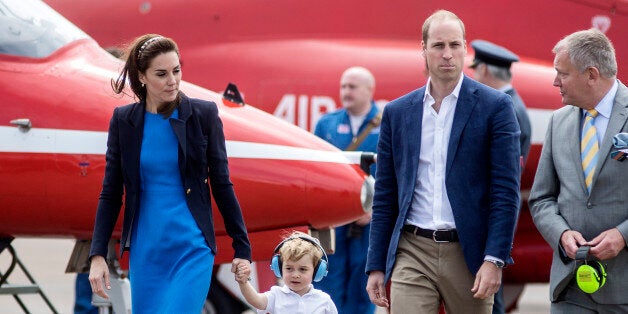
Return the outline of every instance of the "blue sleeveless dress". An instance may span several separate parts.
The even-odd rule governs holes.
[[[161,115],[146,112],[140,159],[141,195],[139,213],[136,213],[131,236],[130,263],[130,276],[132,300],[132,310],[134,314],[149,313],[200,313],[209,289],[214,258],[214,254],[208,246],[186,203],[186,198],[178,165],[178,142],[168,119],[164,119]],[[171,118],[179,117],[176,109]]]

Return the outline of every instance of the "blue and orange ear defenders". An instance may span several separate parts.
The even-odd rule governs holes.
[[[322,247],[314,238],[307,236],[294,236],[285,239],[280,243],[277,246],[274,251],[273,256],[271,260],[270,268],[274,273],[276,277],[281,278],[282,276],[282,262],[280,254],[280,250],[283,245],[287,242],[296,239],[301,239],[308,242],[313,244],[316,247],[323,253],[322,257],[314,268],[314,272],[313,281],[317,282],[323,279],[327,275],[328,271],[328,259],[324,249]]]
[[[583,263],[576,269],[576,282],[581,290],[586,293],[591,294],[599,290],[605,284],[607,275],[604,265],[600,262],[596,260],[589,260],[589,254],[590,246],[580,246],[576,253],[576,263],[581,262]]]

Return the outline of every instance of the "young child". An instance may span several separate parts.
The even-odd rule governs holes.
[[[312,281],[320,281],[327,274],[327,258],[323,249],[319,244],[318,240],[304,233],[294,232],[283,240],[276,248],[271,263],[271,268],[277,277],[281,277],[284,283],[283,287],[273,286],[270,291],[263,293],[258,293],[248,280],[252,271],[247,263],[240,263],[235,272],[235,278],[245,299],[253,306],[258,309],[258,313],[283,314],[338,314],[337,310],[329,295],[320,290],[313,288]]]

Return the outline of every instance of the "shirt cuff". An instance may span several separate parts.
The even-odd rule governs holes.
[[[505,262],[501,259],[490,255],[486,255],[484,259],[484,261],[491,261],[489,262],[495,261],[499,263],[501,265],[505,265]]]

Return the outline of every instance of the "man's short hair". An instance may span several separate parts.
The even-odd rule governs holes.
[[[427,43],[428,39],[429,28],[433,22],[438,21],[452,20],[457,21],[460,25],[462,31],[463,39],[466,37],[465,32],[465,27],[462,21],[457,15],[452,12],[445,10],[438,10],[428,17],[425,21],[422,27],[422,38],[423,42]]]
[[[562,51],[567,51],[571,62],[581,74],[589,67],[594,67],[598,69],[602,77],[611,78],[615,77],[617,73],[617,65],[614,47],[608,38],[600,31],[596,29],[590,29],[573,33],[565,37],[558,42],[552,50],[555,54]]]

